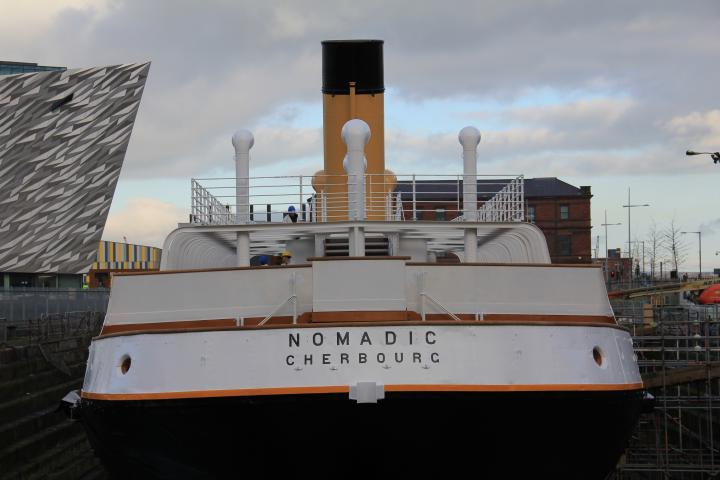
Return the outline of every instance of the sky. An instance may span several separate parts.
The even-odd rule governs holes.
[[[231,134],[239,128],[249,128],[256,136],[251,159],[251,175],[310,174],[322,167],[321,40],[369,38],[384,39],[386,166],[397,173],[458,173],[463,169],[457,131],[470,124],[481,130],[478,172],[486,174],[518,173],[530,177],[558,177],[571,184],[592,186],[592,243],[605,247],[603,222],[623,224],[608,228],[607,246],[627,248],[627,202],[651,205],[632,209],[631,240],[647,241],[653,224],[662,231],[673,221],[681,231],[702,231],[702,262],[704,272],[720,266],[720,168],[707,156],[686,157],[685,150],[714,151],[720,150],[720,70],[716,65],[720,54],[720,1],[704,1],[456,1],[298,1],[252,2],[233,0],[0,0],[0,59],[73,67],[152,61],[150,74],[104,233],[104,239],[162,246],[164,236],[189,215],[190,178],[233,175]],[[682,235],[686,259],[680,270],[698,270],[698,234]]]

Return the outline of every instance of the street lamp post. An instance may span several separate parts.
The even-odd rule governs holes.
[[[607,247],[608,235],[607,226],[614,226],[621,225],[621,223],[607,223],[607,212],[605,209],[604,214],[605,223],[600,226],[605,226],[605,280],[607,284],[608,278],[608,251]]]
[[[713,160],[715,164],[720,164],[720,152],[696,152],[691,150],[687,150],[686,153],[687,156],[702,155],[710,155]]]
[[[701,232],[699,231],[691,231],[687,232],[681,232],[681,234],[698,234],[699,244],[698,248],[700,249],[698,251],[699,255],[699,273],[698,278],[699,280],[702,276],[702,267],[701,246]]]
[[[631,209],[637,207],[647,207],[651,204],[631,204],[630,195],[630,188],[628,188],[628,204],[622,207],[628,209],[628,251],[632,250],[631,249]]]

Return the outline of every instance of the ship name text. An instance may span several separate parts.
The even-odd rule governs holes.
[[[393,364],[440,364],[440,356],[437,351],[433,351],[438,342],[438,334],[432,330],[419,332],[386,330],[381,332],[358,331],[316,332],[309,334],[303,332],[289,333],[287,346],[289,351],[285,358],[285,365],[293,367],[319,365],[349,365],[378,364],[382,365]]]

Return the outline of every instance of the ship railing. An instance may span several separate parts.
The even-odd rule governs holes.
[[[196,180],[191,179],[191,223],[214,224],[234,224],[236,215],[232,212],[230,204],[223,204],[218,198],[205,188]]]
[[[263,176],[244,178],[213,178],[191,179],[191,205],[190,224],[221,225],[285,222],[331,222],[353,220],[410,221],[440,221],[521,222],[525,220],[524,203],[524,177],[520,175],[477,175],[477,204],[475,212],[469,217],[463,209],[463,175],[424,175],[366,174],[358,177],[342,174],[334,175],[325,174],[318,176],[303,175],[287,176]],[[238,184],[247,185],[247,192],[244,196]]]

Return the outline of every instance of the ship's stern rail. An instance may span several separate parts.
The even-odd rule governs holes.
[[[443,264],[410,262],[408,257],[324,257],[311,260],[309,264],[279,267],[241,267],[230,269],[170,271],[141,274],[116,275],[102,333],[158,329],[262,326],[282,324],[443,319],[459,321],[542,321],[616,323],[604,288],[601,269],[590,266],[532,265],[510,264]]]
[[[466,217],[463,202],[464,180],[471,177],[461,174],[398,174],[390,173],[376,174],[364,173],[358,178],[350,174],[324,174],[283,176],[258,176],[222,178],[200,178],[191,180],[191,206],[190,223],[197,225],[221,225],[283,222],[290,213],[296,213],[293,221],[318,223],[344,221],[355,217],[357,206],[351,194],[352,189],[358,185],[363,187],[364,218],[372,220],[396,221],[441,220],[503,222],[524,222],[524,175],[473,175],[476,185],[477,204],[471,217]],[[236,194],[238,181],[246,183],[247,195],[240,197]]]

